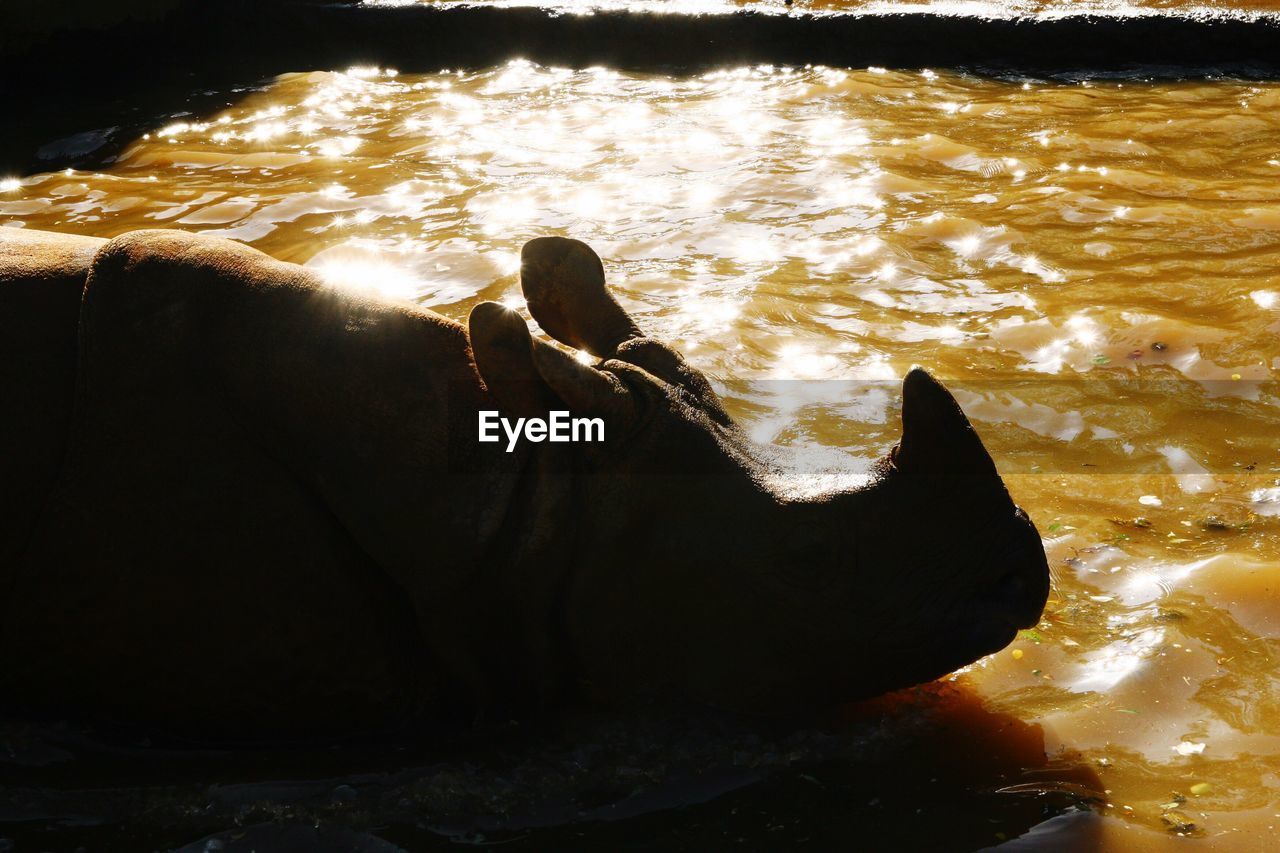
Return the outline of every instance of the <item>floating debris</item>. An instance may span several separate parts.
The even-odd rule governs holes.
[[[1176,810],[1171,810],[1163,813],[1161,819],[1169,830],[1174,832],[1185,833],[1193,832],[1198,828],[1193,819],[1183,812]]]

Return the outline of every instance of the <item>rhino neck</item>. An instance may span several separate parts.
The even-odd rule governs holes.
[[[566,586],[580,559],[579,480],[574,476],[573,453],[545,445],[520,453],[520,470],[501,507],[502,521],[487,539],[466,584],[422,611],[422,623],[431,645],[463,688],[477,717],[504,720],[556,704],[570,675],[565,629]]]
[[[424,643],[450,680],[438,687],[460,713],[496,715],[550,693],[555,682],[557,634],[550,625],[567,529],[569,481],[545,453],[524,442],[508,453],[504,445],[477,442],[477,411],[500,408],[481,384],[468,355],[465,332],[455,324],[432,314],[353,303],[340,303],[335,324],[333,305],[324,314],[328,329],[308,329],[295,345],[308,349],[313,341],[326,341],[320,351],[293,358],[291,370],[302,364],[323,392],[269,403],[270,388],[244,370],[236,387],[258,387],[254,405],[273,407],[272,443],[317,490],[339,520],[412,602]]]
[[[780,504],[750,470],[728,465],[713,471],[648,473],[637,476],[591,476],[578,484],[579,521],[572,575],[566,579],[564,621],[570,664],[581,697],[589,701],[622,702],[635,693],[668,696],[688,694],[687,663],[690,653],[721,642],[708,636],[708,628],[726,608],[734,609],[744,591],[740,573],[754,571],[769,561],[761,547]]]
[[[565,525],[571,485],[563,464],[544,446],[521,443],[508,453],[504,445],[477,442],[477,412],[500,408],[481,383],[470,358],[464,329],[432,313],[341,301],[335,324],[333,306],[325,314],[328,330],[307,330],[306,339],[327,341],[321,351],[293,360],[317,371],[313,378],[325,391],[277,410],[285,425],[276,443],[318,490],[338,518],[412,602],[425,645],[453,682],[439,686],[461,712],[497,715],[553,692],[558,653],[552,613],[571,528]]]

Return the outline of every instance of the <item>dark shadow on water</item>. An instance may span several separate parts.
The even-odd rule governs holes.
[[[937,683],[844,709],[832,719],[780,722],[650,708],[619,714],[577,715],[552,723],[484,729],[436,746],[387,742],[270,750],[201,750],[100,735],[69,726],[33,728],[10,722],[0,732],[0,838],[12,839],[16,851],[41,849],[330,850],[457,849],[457,844],[501,844],[505,849],[622,850],[811,849],[975,850],[1028,834],[1029,850],[1056,839],[1075,851],[1093,849],[1098,826],[1089,809],[1101,798],[1099,778],[1086,766],[1046,756],[1041,728],[984,708],[979,698],[953,685]]]

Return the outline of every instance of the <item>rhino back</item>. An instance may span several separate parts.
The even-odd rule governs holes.
[[[281,458],[226,400],[217,384],[194,380],[181,348],[190,342],[193,304],[182,300],[146,301],[143,281],[124,267],[103,276],[95,265],[82,311],[74,411],[65,460],[0,604],[0,702],[42,711],[112,719],[204,736],[303,737],[393,727],[430,710],[435,679],[408,600],[342,524],[311,481]],[[74,336],[63,335],[47,357],[63,371],[61,418],[66,421],[68,357],[74,362]],[[26,373],[11,380],[24,394],[36,395],[39,378]],[[19,340],[19,355],[40,348]]]
[[[12,567],[31,532],[31,525],[48,495],[64,451],[71,410],[76,363],[77,324],[81,295],[91,260],[105,240],[7,227],[0,229],[0,467],[0,569],[0,589],[6,568]]]

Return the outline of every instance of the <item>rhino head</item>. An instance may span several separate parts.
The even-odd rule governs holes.
[[[561,469],[572,472],[560,546],[550,557],[563,573],[560,637],[571,676],[595,696],[619,697],[640,689],[749,712],[780,712],[866,697],[939,677],[1009,644],[1017,630],[1037,623],[1048,595],[1049,571],[1034,523],[1011,500],[988,453],[953,397],[923,369],[913,368],[903,381],[902,439],[860,485],[815,496],[788,465],[784,449],[756,444],[730,418],[706,378],[670,347],[646,336],[607,291],[601,261],[583,242],[551,236],[530,241],[522,251],[521,282],[531,314],[549,335],[600,360],[592,366],[531,335],[520,315],[495,303],[479,304],[468,319],[475,366],[501,407],[522,417],[560,409],[605,420],[607,441],[599,445],[540,445],[538,452],[567,454]]]

